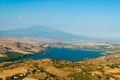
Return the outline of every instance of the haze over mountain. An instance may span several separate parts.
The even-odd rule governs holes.
[[[2,31],[0,31],[0,36],[5,36],[20,37],[35,37],[44,38],[52,40],[63,41],[67,41],[82,40],[90,40],[93,38],[83,37],[85,36],[80,36],[68,33],[55,29],[49,28],[44,26],[40,26],[36,25],[38,26],[34,26],[23,28],[17,29]]]

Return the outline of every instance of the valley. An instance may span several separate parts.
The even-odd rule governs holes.
[[[101,42],[85,42],[73,43],[61,42],[57,41],[53,41],[45,39],[35,38],[24,38],[8,37],[0,37],[0,62],[7,61],[22,57],[27,55],[31,55],[38,54],[38,55],[43,53],[47,51],[47,48],[51,47],[52,48],[63,48],[75,50],[93,51],[99,52],[109,55],[107,54],[115,53],[119,53],[120,51],[120,44],[109,43]],[[68,53],[67,51],[66,53]]]
[[[120,21],[120,0],[0,0],[0,80],[120,80]]]
[[[6,37],[1,37],[0,40],[0,79],[3,80],[119,80],[120,78],[120,72],[119,74],[120,68],[120,54],[119,56],[120,50],[120,46],[119,44],[100,42],[88,42],[72,43],[60,42],[42,39],[32,38],[26,38]],[[103,56],[95,58],[91,58],[82,60],[74,61],[67,61],[56,59],[48,59],[46,58],[34,60],[32,59],[21,60],[16,62],[9,61],[25,56],[26,55],[31,55],[31,56],[35,54],[43,54],[43,52],[46,52],[48,47],[57,48],[62,48],[74,50],[79,50],[94,51],[101,52],[105,54],[105,56]]]

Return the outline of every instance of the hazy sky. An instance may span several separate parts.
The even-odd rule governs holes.
[[[16,28],[27,27],[33,25],[44,25],[53,28],[59,29],[66,32],[82,35],[95,37],[102,38],[120,38],[120,0],[0,0],[0,30]]]

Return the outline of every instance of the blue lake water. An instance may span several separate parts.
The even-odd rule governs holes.
[[[36,60],[45,58],[56,59],[64,60],[68,61],[72,61],[83,60],[89,58],[94,58],[102,56],[103,56],[105,55],[100,52],[87,51],[81,50],[76,50],[65,48],[48,48],[47,51],[41,54],[39,54],[27,55],[17,59],[14,61],[18,61],[28,59],[32,59]]]

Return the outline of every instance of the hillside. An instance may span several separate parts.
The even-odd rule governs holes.
[[[39,43],[31,40],[25,39],[26,40],[18,38],[13,38],[9,37],[11,38],[4,38],[6,37],[2,38],[4,37],[0,38],[0,62],[11,60],[16,59],[14,58],[18,58],[22,56],[27,55],[38,53],[43,53],[41,52],[45,51],[45,48],[39,47],[45,43]]]
[[[120,48],[119,44],[111,44],[103,42],[87,42],[87,44],[83,43],[72,45],[67,43],[59,42],[43,41],[42,43],[40,39],[28,38],[22,38],[4,37],[0,37],[0,80],[43,80],[120,80],[120,53]],[[51,59],[30,60],[26,60],[17,62],[4,62],[13,59],[15,59],[28,54],[34,54],[46,50],[44,49],[48,47],[55,47],[62,48],[60,47],[66,48],[79,49],[97,51],[101,51],[106,53],[108,55],[101,57],[92,59],[88,59],[83,61],[78,61],[74,62],[66,61]]]
[[[1,63],[0,66],[0,77],[1,79],[12,80],[120,80],[120,55],[118,54],[112,54],[114,55],[110,55],[94,59],[90,59],[82,61],[75,62],[71,62],[59,60],[48,59],[36,60],[28,60],[17,62],[13,62]]]
[[[102,52],[108,54],[120,52],[120,45],[118,44],[111,44],[103,42],[87,42],[87,44],[83,43],[83,42],[79,44],[80,43],[76,44],[72,44],[61,42],[48,41],[44,39],[45,40],[38,38],[23,38],[7,37],[0,37],[0,62],[2,62],[12,60],[26,55],[30,55],[38,53],[41,53],[47,50],[45,49],[49,47],[54,48],[54,47],[59,48],[64,48],[75,49],[80,50],[91,51],[95,51]]]

